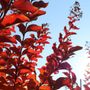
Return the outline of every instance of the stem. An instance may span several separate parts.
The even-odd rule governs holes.
[[[14,90],[15,90],[16,84],[15,85],[16,80],[19,75],[18,70],[19,72],[18,68],[20,65],[20,60],[22,56],[23,45],[21,44],[20,52],[20,56],[18,57],[18,61],[15,67],[16,69],[15,74],[16,72],[15,79],[14,86]],[[25,34],[24,33],[22,40],[23,42],[25,38]],[[27,28],[27,23],[26,25],[26,30]]]
[[[3,10],[0,14],[0,18],[1,18],[3,14]]]
[[[80,90],[82,90],[82,80],[80,78]]]

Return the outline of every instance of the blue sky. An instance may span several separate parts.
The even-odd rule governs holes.
[[[67,18],[69,14],[70,10],[70,8],[76,0],[46,0],[44,1],[49,2],[49,4],[47,8],[44,10],[48,13],[46,15],[39,17],[38,22],[38,24],[47,23],[49,24],[49,27],[51,34],[50,34],[52,38],[53,39],[48,41],[50,41],[50,45],[47,45],[45,48],[45,49],[42,54],[43,54],[44,58],[39,60],[40,65],[43,65],[45,61],[45,57],[50,54],[52,53],[52,48],[51,48],[53,43],[56,42],[58,43],[58,37],[60,32],[63,32],[63,27],[68,24],[68,20]],[[72,37],[72,41],[74,42],[74,45],[79,45],[84,47],[85,46],[85,42],[88,41],[90,41],[89,38],[90,40],[90,29],[89,31],[90,27],[90,0],[77,0],[80,4],[81,8],[83,12],[83,16],[79,22],[77,22],[77,24],[80,29],[81,30],[77,31],[77,35]],[[72,58],[68,61],[71,63],[73,70],[74,72],[75,70],[78,80],[78,81],[83,78],[82,72],[84,71],[84,68],[88,61],[89,62],[90,60],[86,57],[88,57],[85,51],[85,47],[83,50],[77,52],[74,58]]]

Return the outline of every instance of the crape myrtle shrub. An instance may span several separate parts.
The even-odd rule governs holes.
[[[52,38],[48,35],[49,33],[48,29],[47,24],[44,24],[40,25],[29,23],[36,20],[37,20],[39,16],[46,14],[46,12],[42,10],[42,8],[46,8],[48,5],[49,4],[41,0],[0,0],[0,90],[56,90],[64,86],[66,86],[71,90],[80,90],[80,88],[76,82],[76,76],[74,72],[72,72],[72,70],[71,66],[67,61],[71,56],[75,54],[74,52],[83,48],[79,46],[73,46],[73,44],[70,38],[70,36],[75,35],[77,30],[79,29],[76,25],[75,27],[75,22],[78,21],[81,16],[82,12],[80,10],[80,6],[78,2],[75,2],[74,6],[72,7],[70,15],[68,18],[69,19],[68,23],[68,27],[66,26],[64,26],[64,34],[60,33],[59,38],[59,44],[54,43],[52,47],[53,51],[53,53],[46,58],[47,61],[45,65],[44,66],[37,69],[36,66],[37,66],[38,58],[42,58],[42,56],[40,55],[44,49],[45,44],[49,44],[48,39],[50,39]],[[66,70],[62,73],[66,76],[65,77],[61,77],[56,80],[53,80],[52,75],[53,73],[57,75],[60,70]],[[39,74],[37,77],[36,69],[39,70]],[[17,29],[18,29],[21,34],[17,33]],[[29,36],[26,37],[26,34],[29,33]],[[38,76],[38,80],[37,78]]]
[[[84,85],[83,85],[85,89],[86,90],[90,90],[90,63],[88,63],[84,74]]]

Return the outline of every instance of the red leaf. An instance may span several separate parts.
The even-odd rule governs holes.
[[[74,18],[74,16],[68,16],[68,17],[70,20],[71,22]]]
[[[74,72],[70,72],[72,77],[72,82],[73,84],[76,83],[76,76]]]
[[[15,39],[21,43],[21,39],[20,35],[14,35]]]
[[[31,14],[30,14],[27,16],[31,19],[29,20],[36,20],[38,16],[46,14],[46,12],[42,10],[37,10],[35,13]]]
[[[62,33],[60,33],[59,36],[59,42],[62,43],[63,41]]]
[[[42,1],[37,1],[33,3],[34,6],[39,8],[43,8],[47,7],[48,3],[46,3]]]
[[[0,65],[2,65],[2,66],[6,64],[6,61],[4,59],[0,59]]]
[[[72,20],[74,21],[69,21],[70,30],[71,29],[73,29],[78,30],[79,28],[73,24],[76,20]]]
[[[51,90],[50,86],[46,85],[48,86],[45,85],[44,87],[44,85],[40,87],[39,90]]]
[[[39,54],[39,51],[37,51],[33,49],[29,48],[28,51],[30,53],[35,54]]]
[[[82,49],[82,47],[78,46],[74,46],[76,47],[72,47],[69,49],[69,53],[71,53]]]
[[[6,78],[6,73],[1,71],[0,74],[0,82],[2,78]],[[0,67],[1,70],[3,68],[1,67]]]
[[[57,43],[53,43],[52,50],[53,48],[54,53],[58,53],[59,50],[57,49],[56,44]]]
[[[5,35],[11,35],[11,32],[15,32],[15,30],[13,26],[12,27],[3,29],[4,30],[0,30],[0,36],[5,36],[3,35],[7,36]]]
[[[76,83],[76,77],[75,73],[71,72],[67,73],[69,72],[62,72],[69,78],[71,75],[71,79],[73,84]]]
[[[17,43],[15,37],[8,37],[9,41],[13,43]]]
[[[19,31],[23,34],[25,33],[26,28],[24,24],[19,24],[18,27],[19,27]]]
[[[7,57],[7,53],[5,52],[0,52],[0,56],[4,58]]]
[[[64,30],[64,31],[66,35],[69,31],[67,29],[65,25]]]
[[[21,69],[20,71],[20,75],[21,74],[29,73],[31,71],[28,69]]]
[[[23,82],[24,81],[20,78],[18,78],[17,77],[16,82],[22,84]]]
[[[36,48],[37,51],[42,52],[44,48],[43,47],[38,45]]]
[[[29,21],[29,18],[22,14],[12,14],[5,16],[0,25],[0,26],[4,27],[14,24],[22,22]]]
[[[79,29],[78,27],[73,25],[71,28],[76,30],[80,30]]]
[[[15,37],[2,36],[0,36],[0,42],[8,42],[13,43],[17,43]]]
[[[77,34],[74,32],[69,32],[64,36],[64,40],[65,39],[70,36],[73,35]]]
[[[35,40],[34,38],[26,38],[22,43],[23,46],[27,48],[27,47],[31,46],[32,48],[34,46]]]
[[[47,13],[46,12],[42,10],[38,10],[35,14],[37,16],[43,15]]]
[[[48,40],[47,42],[45,38],[43,38],[38,40],[37,39],[36,43],[42,44],[46,45],[44,44],[49,44]]]
[[[51,39],[51,37],[46,35],[42,35],[40,39],[35,42],[37,43],[41,44],[39,43],[45,44],[49,44],[49,41],[48,43],[47,39]]]
[[[39,9],[37,7],[33,6],[29,0],[15,0],[12,6],[14,8],[21,10],[23,12],[29,12],[33,13],[37,11]]]
[[[71,70],[71,66],[68,62],[64,62],[60,64],[60,69]]]
[[[62,73],[68,77],[70,77],[70,73],[66,72],[64,72]]]
[[[33,25],[29,25],[27,29],[27,31],[37,31],[35,32],[40,31],[42,30],[42,26],[39,26],[35,24],[31,24]]]
[[[55,82],[55,89],[58,89],[62,87],[63,86],[70,86],[70,84],[71,80],[68,78],[60,77],[62,78],[58,78]]]

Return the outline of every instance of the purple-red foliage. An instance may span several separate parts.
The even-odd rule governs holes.
[[[67,86],[70,90],[74,90],[73,86],[76,82],[76,76],[74,72],[72,72],[72,70],[71,66],[67,61],[71,56],[75,54],[75,52],[83,48],[79,46],[73,46],[73,44],[71,40],[70,41],[70,36],[75,35],[77,30],[80,29],[75,25],[76,19],[71,16],[67,17],[69,18],[69,23],[68,21],[69,27],[68,29],[65,25],[64,30],[64,34],[60,33],[59,40],[59,44],[58,46],[55,42],[52,47],[53,51],[53,52],[51,55],[47,56],[47,61],[46,65],[38,69],[40,73],[38,77],[40,80],[37,79],[36,67],[38,60],[38,58],[42,58],[41,54],[46,44],[49,44],[48,39],[52,38],[47,34],[49,33],[48,31],[47,24],[38,25],[36,24],[32,24],[28,23],[38,19],[38,17],[45,14],[46,12],[40,9],[42,8],[46,8],[48,5],[48,3],[44,3],[46,2],[39,0],[41,1],[30,0],[32,1],[26,0],[0,0],[0,90],[56,90],[64,86]],[[56,74],[61,70],[65,70],[67,71],[62,73],[67,76],[65,77],[60,77],[56,80],[53,80],[52,75],[53,73]],[[15,33],[18,30],[15,28],[19,28],[18,29],[21,34]],[[29,36],[26,37],[26,34],[29,33]],[[76,90],[78,90],[78,89],[74,89]],[[77,88],[80,86],[76,87]]]

